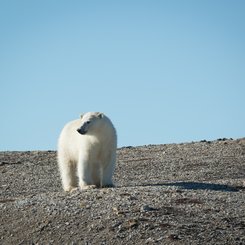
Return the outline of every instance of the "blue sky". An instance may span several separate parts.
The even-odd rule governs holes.
[[[1,112],[0,131],[0,150],[55,150],[58,136],[65,123],[78,117],[82,112],[93,111],[102,111],[110,117],[118,131],[118,146],[176,143],[228,137],[236,138],[245,137],[245,0],[231,0],[165,0],[85,1],[44,0],[40,1],[28,0],[0,0],[0,108]]]

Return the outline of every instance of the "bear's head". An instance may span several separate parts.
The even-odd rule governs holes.
[[[77,129],[77,132],[83,135],[87,134],[88,133],[94,133],[92,132],[96,129],[98,129],[98,125],[100,124],[101,119],[103,119],[104,115],[103,113],[97,112],[89,112],[82,115],[81,116],[81,127]]]

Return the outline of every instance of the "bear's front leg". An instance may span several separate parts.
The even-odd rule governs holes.
[[[102,168],[102,180],[101,187],[114,187],[114,185],[112,179],[113,174],[114,170],[114,165],[115,164],[111,163],[106,166]]]
[[[75,190],[77,185],[76,180],[77,176],[76,178],[75,166],[67,162],[61,161],[60,160],[59,165],[62,182],[62,184],[64,191],[69,192]]]

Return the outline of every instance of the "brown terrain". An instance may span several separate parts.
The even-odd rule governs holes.
[[[114,178],[117,187],[63,193],[57,167],[56,152],[52,151],[6,152],[0,152],[0,244],[223,244],[245,244],[245,138],[236,140],[220,139],[212,142],[206,141],[180,144],[158,145],[150,145],[138,147],[125,147],[117,150],[117,165]]]

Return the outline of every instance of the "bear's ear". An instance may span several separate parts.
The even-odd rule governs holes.
[[[85,114],[80,114],[80,118],[82,119],[84,115]]]
[[[100,117],[100,119],[104,117],[104,114],[103,113],[97,112],[96,114],[99,119]]]

